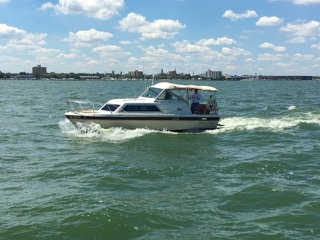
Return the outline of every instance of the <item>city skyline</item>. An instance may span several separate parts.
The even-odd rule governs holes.
[[[113,71],[109,72],[99,73],[100,72],[92,73],[71,72],[67,73],[61,72],[60,73],[52,72],[47,72],[47,68],[43,66],[38,64],[37,66],[32,67],[32,73],[27,72],[13,73],[2,73],[0,70],[0,79],[43,79],[51,79],[55,80],[60,79],[69,79],[76,80],[74,79],[85,80],[96,80],[100,79],[104,80],[121,79],[125,80],[129,78],[130,79],[167,79],[173,79],[188,80],[192,79],[203,80],[230,80],[234,81],[241,80],[319,80],[320,76],[300,75],[272,75],[250,74],[236,75],[223,74],[222,71],[214,71],[210,69],[204,72],[199,74],[189,73],[180,73],[175,69],[171,71],[164,72],[163,68],[157,73],[146,74],[142,71],[136,70],[125,73],[121,71],[122,72],[117,73]]]
[[[167,0],[157,1],[141,0],[137,2],[121,0],[93,0],[89,2],[84,0],[37,1],[0,0],[0,72],[30,72],[30,66],[42,65],[47,67],[49,72],[82,72],[86,73],[105,72],[119,72],[142,71],[146,74],[152,74],[162,69],[169,71],[176,69],[180,73],[201,74],[209,69],[231,75],[257,74],[270,75],[320,75],[320,21],[318,14],[320,7],[320,0],[266,0],[253,2],[249,0],[237,2],[231,0],[203,1],[189,0]]]

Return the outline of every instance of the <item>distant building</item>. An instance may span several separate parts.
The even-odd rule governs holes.
[[[143,75],[143,71],[140,71],[136,70],[134,71],[130,71],[128,74],[129,76],[134,77],[142,77]]]
[[[33,76],[37,77],[38,78],[39,78],[45,74],[47,73],[47,68],[45,67],[40,66],[42,65],[38,65],[32,68],[32,72]]]
[[[177,72],[176,74],[176,70],[172,70],[174,71],[169,71],[168,74],[169,77],[172,78],[176,78]]]
[[[222,71],[211,71],[210,68],[207,72],[206,70],[206,77],[212,79],[221,79],[222,77]]]

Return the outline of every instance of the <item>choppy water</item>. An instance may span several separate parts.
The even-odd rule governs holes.
[[[219,89],[218,99],[224,128],[198,133],[182,133],[160,132],[141,129],[134,130],[114,129],[82,133],[75,129],[64,117],[66,98],[98,101],[103,102],[111,97],[136,96],[151,82],[114,81],[110,82],[0,81],[0,125],[0,239],[320,239],[320,100],[319,95],[320,81],[224,82],[202,82],[202,84],[212,84]]]

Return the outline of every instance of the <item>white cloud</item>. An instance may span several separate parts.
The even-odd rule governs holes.
[[[160,47],[149,46],[149,47],[142,49],[145,53],[144,57],[143,58],[144,68],[146,72],[151,72],[156,73],[161,71],[163,68],[165,72],[173,70],[177,67],[178,67],[178,71],[181,71],[181,64],[187,67],[189,67],[190,60],[189,56],[183,56],[179,54],[173,53],[164,48]]]
[[[268,2],[272,2],[285,1],[291,1],[293,4],[298,5],[305,5],[320,4],[320,0],[268,0]]]
[[[65,53],[58,49],[46,48],[43,46],[47,44],[45,40],[47,38],[47,34],[39,33],[41,34],[33,34],[17,28],[3,24],[0,24],[0,38],[6,42],[0,46],[0,50],[3,55],[8,57],[5,58],[10,60],[5,63],[4,67],[10,69],[10,68],[15,68],[18,64],[21,70],[27,66],[31,67],[34,64],[40,63],[44,65],[51,66],[51,71],[54,66],[60,66],[68,64],[64,60],[73,60],[77,58],[77,54],[73,53]],[[13,53],[16,57],[14,58],[9,58]],[[24,69],[24,71],[29,70],[30,72],[30,69]]]
[[[302,62],[306,61],[310,61],[314,59],[314,56],[309,54],[310,55],[305,54],[297,53],[295,55],[294,53],[292,60],[299,61],[304,61]]]
[[[152,22],[147,21],[144,16],[134,13],[130,13],[124,18],[119,22],[120,28],[122,30],[136,33],[140,33],[143,39],[172,39],[176,35],[177,35],[179,31],[185,28],[186,26],[182,24],[177,20],[172,20],[158,19]]]
[[[91,29],[87,31],[79,31],[76,33],[76,37],[80,40],[85,42],[96,41],[106,41],[113,36],[113,35],[107,32],[104,32],[98,31],[94,29]]]
[[[260,61],[280,61],[281,59],[278,55],[268,54],[259,54],[258,59]]]
[[[132,60],[131,53],[126,51],[122,48],[116,45],[104,45],[92,49],[92,52],[98,55],[101,58],[97,61],[100,63],[96,66],[103,70],[104,72],[106,68],[107,69],[111,70],[120,71],[126,70],[129,71],[134,66],[133,70],[138,68],[136,64],[132,64]]]
[[[0,24],[0,38],[7,39],[9,39],[8,40],[7,44],[2,46],[1,49],[2,51],[11,50],[9,51],[15,50],[20,51],[36,49],[38,47],[42,46],[46,44],[45,38],[47,37],[47,34],[32,34],[18,28],[13,27],[5,24]]]
[[[283,52],[287,50],[286,47],[282,46],[274,46],[273,49],[277,52]]]
[[[239,56],[246,56],[250,55],[250,52],[247,51],[241,48],[229,48],[225,47],[223,48],[222,49],[222,54],[236,57]]]
[[[131,41],[126,40],[118,42],[123,45],[130,45],[133,43]]]
[[[70,42],[74,43],[75,47],[90,47],[93,42],[101,42],[106,41],[113,37],[112,33],[98,31],[94,29],[90,29],[90,30],[83,31],[79,31],[76,33],[70,32],[69,34],[69,38],[62,39],[64,40],[62,41]]]
[[[59,0],[59,3],[55,5],[49,1],[41,6],[40,10],[44,10],[52,8],[58,13],[65,14],[65,15],[70,14],[83,14],[89,17],[104,20],[108,19],[114,16],[119,14],[119,11],[123,8],[125,4],[124,0]]]
[[[320,4],[320,0],[293,0],[293,3],[297,5],[307,5],[316,4]]]
[[[262,44],[261,43],[259,47],[262,48],[269,48],[274,50],[275,51],[279,52],[283,52],[287,50],[285,47],[281,46],[275,46],[275,45],[268,42],[266,42]]]
[[[232,65],[228,66],[227,67],[226,65],[225,70],[229,72],[233,72],[238,71],[239,67],[234,65],[230,66]]]
[[[137,14],[133,13],[129,13],[128,15],[119,22],[121,31],[122,30],[127,30],[131,32],[142,32],[143,28],[147,25],[149,24],[144,16]]]
[[[305,43],[306,42],[306,38],[304,37],[295,37],[291,39],[287,42],[290,43],[294,43],[292,44],[301,43]]]
[[[0,4],[7,3],[11,0],[0,0]]]
[[[314,36],[318,36],[320,32],[320,22],[314,21],[310,21],[310,22],[298,24],[287,24],[287,26],[283,27],[280,28],[281,31],[288,32],[292,33],[294,36],[303,37]]]
[[[320,51],[320,43],[316,44],[312,44],[311,47],[311,48],[315,48],[316,50]]]
[[[11,50],[22,51],[31,50],[35,50],[46,43],[45,41],[38,41],[40,42],[35,41],[32,39],[24,38],[26,39],[11,39],[7,45],[7,48],[10,48]]]
[[[182,51],[177,54],[170,51],[162,47],[156,47],[150,46],[146,49],[144,49],[145,55],[143,58],[147,71],[154,72],[160,72],[160,69],[164,69],[165,72],[172,70],[177,69],[178,72],[192,73],[193,72],[199,73],[208,68],[208,63],[203,63],[210,61],[211,64],[213,59],[217,59],[218,53],[213,51],[208,52],[205,54],[194,52]]]
[[[239,36],[240,39],[248,39],[248,36],[240,35],[242,36]]]
[[[283,62],[278,62],[273,65],[284,68],[292,67],[293,65],[293,63]]]
[[[21,36],[28,34],[25,31],[14,27],[9,26],[5,24],[0,24],[0,38],[6,38],[19,37],[23,37]]]
[[[168,62],[166,63],[167,67],[169,67],[173,65],[170,63],[177,61],[186,61],[186,59],[185,59],[178,54],[174,54],[168,51],[168,50],[161,47],[156,48],[158,47],[149,46],[146,50],[145,48],[145,55],[144,59],[146,62],[153,63],[159,66],[160,68],[161,63],[163,63]]]
[[[98,53],[102,58],[111,58],[109,57],[115,58],[119,57],[126,56],[130,55],[130,53],[124,51],[121,47],[114,45],[103,45],[105,46],[100,46],[92,49],[92,50],[94,53]]]
[[[98,62],[98,61],[95,60],[91,58],[88,58],[87,61],[88,65],[92,66],[100,64]]]
[[[181,42],[176,42],[172,44],[177,52],[182,53],[209,53],[207,52],[212,50],[208,47],[203,45],[191,44],[189,41],[185,40]]]
[[[61,53],[60,55],[59,53],[59,57],[65,59],[73,59],[71,60],[76,59],[77,59],[78,55],[76,53],[72,53],[68,54]]]
[[[216,45],[235,45],[237,42],[234,40],[230,38],[224,37],[220,37],[222,38],[214,39],[213,38],[207,39],[201,39],[201,40],[197,42],[197,44],[205,46]]]
[[[231,10],[227,10],[223,15],[223,17],[231,19],[233,21],[234,21],[247,18],[254,18],[258,17],[258,14],[253,10],[248,10],[241,14],[237,14],[235,13]]]
[[[282,23],[282,20],[279,18],[275,16],[271,16],[273,17],[261,17],[256,23],[257,26],[274,26],[278,25]]]
[[[250,58],[248,58],[244,61],[250,63],[252,62],[255,62],[254,59]]]
[[[266,42],[262,44],[261,43],[259,47],[264,48],[273,48],[274,45],[270,43]]]

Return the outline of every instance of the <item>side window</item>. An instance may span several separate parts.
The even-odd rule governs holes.
[[[161,110],[157,109],[159,108],[153,105],[149,105],[147,106],[146,107],[146,111],[150,112],[151,111],[156,112]]]
[[[125,106],[126,107],[122,110],[129,112],[139,111],[139,107],[138,109],[139,106],[135,105],[129,105]]]
[[[161,111],[154,105],[127,105],[123,110],[127,112],[156,112]]]

